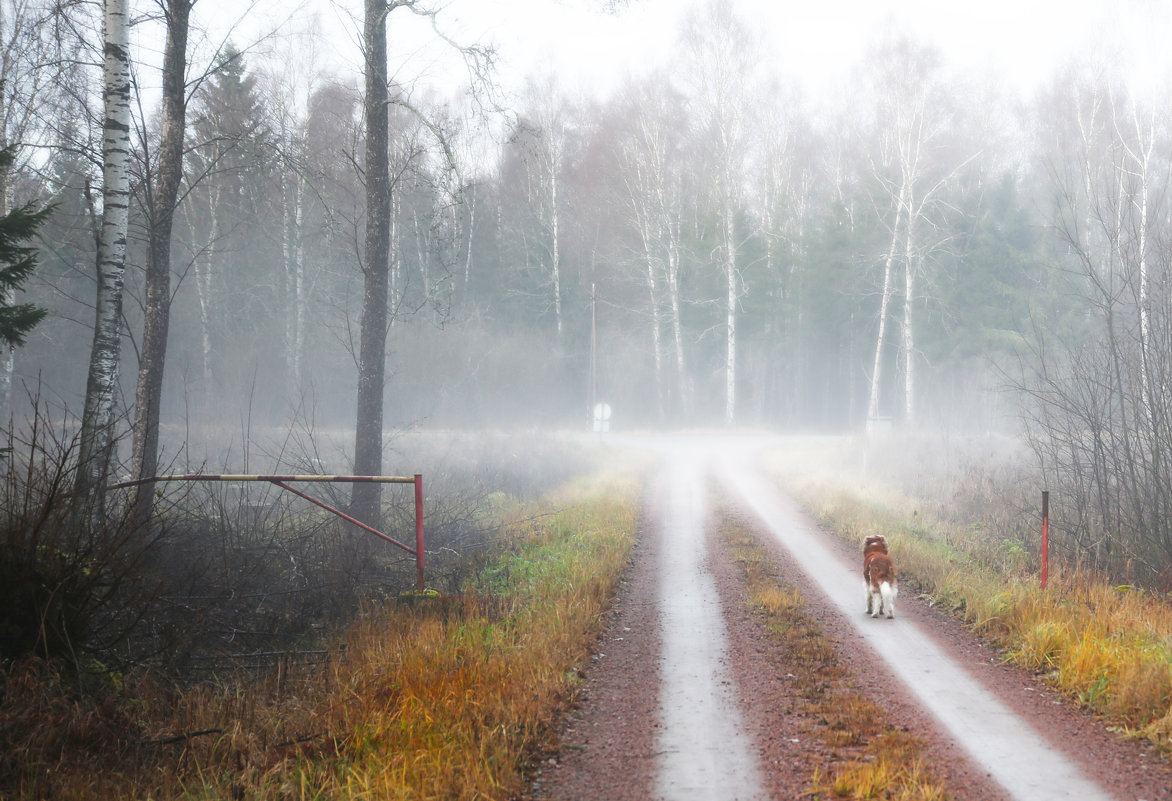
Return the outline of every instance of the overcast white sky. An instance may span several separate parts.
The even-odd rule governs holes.
[[[783,74],[813,88],[847,77],[870,41],[889,26],[940,46],[950,62],[965,69],[998,72],[1010,86],[1027,93],[1069,60],[1107,54],[1126,65],[1135,88],[1144,91],[1166,80],[1172,60],[1172,4],[1163,0],[802,0],[732,0],[743,16],[761,30],[769,53],[778,60]],[[705,0],[631,0],[614,14],[605,13],[606,0],[447,0],[444,13],[449,29],[459,40],[496,43],[504,85],[516,86],[524,75],[555,69],[565,85],[603,93],[625,74],[667,58],[686,10]],[[352,32],[361,13],[361,0],[304,0],[305,11],[294,15],[304,22],[312,14],[333,37],[329,58],[342,69],[358,67],[358,55]],[[407,15],[401,12],[392,17],[392,47],[395,54],[428,52],[419,44],[427,32],[404,25]],[[291,0],[259,0],[246,29],[254,32],[290,16]],[[241,8],[240,0],[200,0],[195,9],[198,24],[222,24]],[[426,54],[423,63],[438,76],[450,68]]]

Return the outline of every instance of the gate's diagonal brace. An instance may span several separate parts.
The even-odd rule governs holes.
[[[154,476],[149,478],[125,481],[110,485],[108,489],[128,488],[156,482],[177,481],[266,481],[298,496],[318,506],[405,551],[416,556],[416,588],[420,593],[424,590],[423,498],[421,474],[416,474],[412,477],[388,476],[295,475],[184,474],[180,475]],[[330,505],[291,487],[287,482],[405,483],[414,484],[415,522],[415,549],[400,542]]]
[[[366,524],[330,505],[292,487],[278,479],[270,479],[269,482],[302,498],[322,508],[372,534],[414,555],[415,550]]]

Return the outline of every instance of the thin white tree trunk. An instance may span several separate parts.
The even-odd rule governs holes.
[[[654,238],[649,229],[650,223],[646,209],[642,208],[642,213],[638,213],[640,234],[643,246],[645,267],[645,275],[651,321],[651,333],[658,417],[663,418],[664,412],[663,349],[661,333],[661,315],[656,266]],[[642,204],[642,199],[635,201],[638,205]]]
[[[679,254],[679,219],[677,218],[668,223],[671,230],[668,249],[667,285],[673,341],[675,351],[678,387],[681,409],[686,417],[691,411],[690,393],[688,389],[686,362],[683,341],[679,284],[680,259]]]
[[[476,219],[477,199],[477,192],[466,192],[464,206],[467,211],[467,226],[466,251],[464,263],[463,286],[466,297],[470,291],[469,287],[473,261],[474,237]]]
[[[914,422],[916,412],[915,403],[915,339],[913,313],[916,294],[917,263],[916,265],[914,236],[915,226],[915,216],[911,210],[914,206],[909,201],[909,209],[906,227],[905,246],[905,287],[903,307],[903,347],[905,364],[904,379],[904,396],[905,406],[904,423],[909,424]]]
[[[725,244],[725,264],[727,287],[726,310],[726,394],[725,423],[730,426],[735,423],[736,415],[736,326],[737,322],[736,309],[737,297],[736,284],[737,278],[735,228],[731,181],[731,169],[727,169],[725,177],[726,182],[724,207]]]
[[[211,328],[212,289],[214,269],[213,260],[219,235],[219,221],[218,214],[220,193],[223,189],[217,184],[209,190],[208,211],[209,222],[208,241],[209,245],[195,262],[194,267],[199,311],[202,373],[203,383],[202,393],[205,400],[205,409],[211,406],[206,402],[213,394],[213,373],[212,362],[213,350]]]
[[[884,263],[884,273],[876,343],[873,362],[867,411],[867,424],[878,417],[883,357],[883,348],[889,307],[893,291],[892,282],[895,254],[900,234],[900,228],[904,207],[905,191],[902,187],[896,206],[896,214],[891,236],[891,242]]]
[[[1139,182],[1139,216],[1137,249],[1138,273],[1138,307],[1140,330],[1140,351],[1141,395],[1146,411],[1150,416],[1155,398],[1150,377],[1151,346],[1148,249],[1147,232],[1149,221],[1150,167],[1155,141],[1155,129],[1154,112],[1146,127],[1140,121],[1138,111],[1133,110],[1133,119],[1136,135],[1137,150],[1128,152],[1136,163],[1136,176]]]
[[[732,199],[732,155],[726,129],[722,134],[724,168],[723,173],[722,199],[724,223],[724,277],[726,294],[724,302],[725,336],[724,371],[724,426],[732,426],[736,421],[736,302],[737,298],[736,283],[736,224],[735,213],[736,205]]]
[[[102,152],[103,160],[103,206],[97,258],[98,275],[94,335],[88,374],[79,447],[78,489],[83,495],[99,490],[108,471],[113,440],[114,406],[117,388],[122,329],[121,322],[129,205],[129,184],[131,93],[129,41],[129,0],[104,0],[104,59],[103,76],[104,98]]]
[[[551,278],[554,304],[557,341],[560,347],[563,337],[562,302],[560,268],[560,254],[557,168],[559,163],[559,149],[551,144],[549,168],[550,238]]]

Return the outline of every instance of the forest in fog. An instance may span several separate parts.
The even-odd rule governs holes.
[[[769,44],[727,1],[700,5],[681,29],[670,68],[632,77],[604,98],[584,98],[561,87],[555,74],[534,75],[516,97],[492,91],[491,53],[472,44],[463,52],[474,69],[467,89],[447,96],[418,90],[409,74],[388,80],[389,275],[384,414],[387,427],[584,427],[593,402],[609,402],[615,427],[732,424],[826,431],[858,430],[869,418],[983,430],[1019,422],[1062,429],[1083,399],[1104,425],[1115,415],[1159,427],[1166,407],[1168,178],[1172,155],[1165,98],[1134,96],[1107,60],[1060,65],[1038,92],[1024,100],[981,75],[958,72],[933,45],[883,32],[858,57],[851,84],[813,94],[763,66]],[[229,42],[186,63],[181,163],[170,235],[169,281],[161,295],[146,288],[165,115],[155,92],[134,94],[119,413],[131,420],[146,311],[165,305],[170,321],[159,403],[163,428],[189,435],[203,424],[353,425],[367,221],[363,76],[316,67],[313,35],[280,33],[254,51]],[[30,1],[5,4],[3,130],[19,157],[5,178],[7,204],[53,205],[39,237],[39,267],[19,296],[49,313],[15,351],[5,384],[13,420],[23,419],[33,401],[80,415],[91,339],[102,203],[100,21],[90,6]],[[134,65],[135,86],[159,86],[157,68]],[[387,24],[418,7],[395,2]],[[192,25],[198,31],[200,3],[187,3]]]
[[[1168,144],[1162,103],[1139,103],[1104,65],[1071,65],[1026,104],[950,67],[946,54],[908,38],[881,36],[859,57],[854,85],[813,98],[762,66],[765,42],[730,5],[705,6],[680,33],[673,68],[631,79],[605,99],[583,99],[561,88],[556,75],[536,75],[509,105],[479,84],[454,97],[418,96],[406,76],[392,82],[389,118],[391,277],[385,411],[392,426],[583,426],[593,400],[611,403],[616,427],[729,423],[843,431],[877,417],[987,428],[1016,413],[1016,402],[998,391],[1021,378],[1020,364],[1047,336],[1071,352],[1100,338],[1109,311],[1119,323],[1136,310],[1133,283],[1147,260],[1149,286],[1162,286]],[[171,240],[170,325],[162,399],[163,426],[312,417],[320,425],[351,426],[363,281],[363,76],[314,70],[309,37],[289,35],[255,54],[227,45],[203,66],[189,64],[185,154]],[[87,8],[32,1],[16,4],[5,23],[4,140],[21,145],[17,168],[7,177],[11,201],[55,205],[40,233],[40,267],[21,295],[50,312],[16,352],[11,392],[17,417],[26,412],[30,394],[80,414],[92,330],[101,181],[98,23]],[[149,201],[160,133],[157,97],[135,100],[121,398],[129,410],[142,331]],[[142,85],[158,85],[140,65]]]

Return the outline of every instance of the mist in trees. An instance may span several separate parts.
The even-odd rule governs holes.
[[[94,70],[103,26],[87,7],[33,2],[18,5],[41,34],[16,36],[17,17],[4,16],[5,58],[4,141],[33,143],[8,175],[6,203],[55,204],[42,229],[40,268],[21,293],[49,313],[13,357],[14,391],[15,421],[29,412],[29,396],[47,397],[81,421],[84,461],[99,465],[130,428],[154,422],[158,439],[137,438],[140,463],[246,467],[261,456],[231,443],[300,425],[334,436],[328,471],[382,471],[385,433],[404,428],[585,429],[592,400],[610,403],[615,428],[740,425],[835,433],[895,425],[1026,434],[1052,482],[1081,503],[1071,540],[1089,561],[1129,560],[1156,574],[1172,555],[1167,489],[1172,451],[1167,280],[1170,225],[1166,199],[1172,149],[1166,95],[1136,96],[1108,65],[1060,69],[1030,98],[999,95],[981,75],[960,73],[932,44],[885,32],[860,56],[851,86],[806,88],[763,56],[770,45],[729,0],[698,4],[678,35],[674,59],[597,97],[575,93],[553,73],[537,74],[508,102],[479,91],[427,89],[409,74],[349,73],[325,66],[314,34],[282,32],[261,48],[228,40],[180,66],[183,92],[139,99],[123,145],[101,143],[123,129],[102,104],[119,73]],[[437,10],[417,2],[367,3],[366,14],[385,26]],[[151,8],[188,11],[199,32],[201,3],[165,3]],[[167,311],[165,337],[149,334],[153,312]],[[355,19],[355,42],[375,43],[374,34]],[[488,53],[460,49],[480,71]],[[126,150],[125,172],[106,155]],[[380,58],[369,46],[353,62]],[[125,206],[125,241],[115,234]]]

